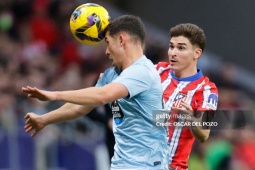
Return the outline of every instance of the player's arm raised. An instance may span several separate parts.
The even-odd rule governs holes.
[[[22,91],[28,94],[28,97],[35,98],[36,98],[43,101],[50,101],[57,100],[76,104],[85,105],[95,105],[93,106],[103,105],[117,99],[127,97],[129,93],[128,92],[127,88],[122,84],[118,83],[111,83],[101,87],[91,87],[83,89],[78,90],[66,91],[51,91],[53,92],[41,90],[34,87],[24,87],[23,86]]]
[[[24,127],[26,132],[28,133],[32,131],[32,137],[36,135],[41,129],[50,124],[62,122],[73,119],[79,117],[88,113],[98,105],[103,105],[112,101],[116,100],[120,98],[127,97],[129,93],[128,92],[127,88],[123,85],[119,83],[111,83],[101,87],[92,87],[78,90],[66,91],[47,91],[38,89],[34,87],[22,87],[22,91],[28,94],[28,97],[35,98],[44,101],[49,101],[58,100],[63,101],[68,103],[59,108],[43,115],[37,115],[33,113],[28,113],[25,117],[27,120]]]

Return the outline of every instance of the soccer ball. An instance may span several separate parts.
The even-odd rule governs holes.
[[[105,36],[104,31],[110,21],[110,17],[108,12],[105,8],[100,5],[93,3],[87,3],[79,6],[74,10],[70,18],[70,27],[72,34],[75,38],[75,39],[84,44],[90,45],[94,45],[99,43],[104,37]]]

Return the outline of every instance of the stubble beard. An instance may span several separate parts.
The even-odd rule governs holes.
[[[122,66],[114,64],[113,65],[114,67],[116,72],[119,74],[122,72]]]

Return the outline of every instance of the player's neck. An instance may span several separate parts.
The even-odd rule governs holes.
[[[128,50],[126,54],[127,54],[125,59],[123,63],[123,70],[131,65],[143,56],[144,56],[143,49],[137,48],[133,49]]]
[[[197,67],[192,67],[194,68],[189,68],[188,70],[188,68],[178,71],[174,71],[174,74],[176,78],[184,78],[194,76],[196,73],[197,75]]]

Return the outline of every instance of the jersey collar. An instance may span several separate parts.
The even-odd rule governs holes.
[[[202,70],[201,69],[197,69],[197,74],[196,74],[192,76],[181,78],[179,78],[175,77],[174,73],[172,70],[170,73],[172,78],[173,78],[178,81],[193,81],[197,80],[203,76]]]

